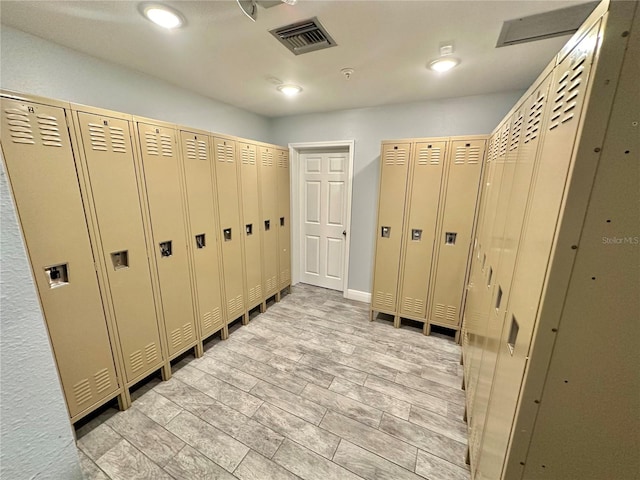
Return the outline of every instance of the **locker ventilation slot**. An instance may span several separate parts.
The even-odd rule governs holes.
[[[123,129],[119,127],[110,127],[111,141],[112,151],[115,153],[127,153],[126,146],[125,134]]]
[[[205,330],[209,330],[212,328],[213,324],[212,312],[205,312],[202,318],[203,325],[205,329]]]
[[[162,156],[171,157],[173,156],[173,142],[171,136],[163,134],[161,134],[160,137]]]
[[[263,152],[261,156],[262,162],[262,166],[266,167],[269,166],[273,166],[273,153],[271,152]]]
[[[29,115],[25,112],[18,109],[6,109],[5,114],[9,128],[11,138],[14,143],[25,144],[35,144],[33,133],[30,122]]]
[[[567,70],[559,80],[556,86],[556,95],[552,109],[549,130],[553,130],[562,124],[566,123],[574,118],[575,112],[573,111],[577,105],[581,91],[580,87],[584,70],[584,63],[587,57],[584,53],[582,56],[576,59],[574,65]]]
[[[249,301],[252,302],[261,299],[262,296],[262,292],[261,285],[257,285],[249,290]]]
[[[49,115],[39,114],[37,117],[43,146],[62,147],[62,144],[57,121],[57,118]]]
[[[417,315],[422,315],[424,307],[424,300],[420,299],[416,299],[405,296],[403,304],[403,311],[409,313],[413,313]]]
[[[73,393],[77,404],[81,405],[92,399],[93,395],[92,394],[90,385],[88,379],[84,379],[73,386]]]
[[[241,154],[242,160],[242,164],[247,165],[255,165],[256,163],[256,154],[255,150],[249,149],[243,149]]]
[[[242,297],[241,295],[236,297],[229,300],[228,303],[228,309],[229,313],[233,313],[243,309],[243,304]]]
[[[375,297],[375,304],[380,307],[384,307],[389,310],[393,309],[394,303],[392,294],[383,292],[378,290]]]
[[[137,350],[130,355],[130,361],[132,372],[135,372],[143,367],[143,359],[141,350]]]
[[[147,364],[151,365],[155,363],[158,359],[158,354],[157,347],[155,343],[149,343],[145,348],[145,353]]]
[[[509,147],[509,151],[513,151],[517,149],[519,142],[522,128],[523,120],[523,116],[521,112],[514,124],[510,143]]]
[[[270,292],[276,289],[277,285],[276,276],[272,276],[272,277],[267,279],[266,284],[267,291]]]
[[[526,144],[536,139],[539,134],[542,112],[544,104],[545,97],[546,96],[542,95],[533,103],[529,112],[527,120],[527,124],[524,143]]]
[[[234,162],[234,149],[232,145],[226,145],[223,143],[218,143],[216,146],[217,155],[218,157],[218,161],[232,163]]]
[[[94,379],[96,384],[97,393],[101,393],[107,390],[111,387],[111,381],[108,370],[106,368],[99,371],[94,375]]]
[[[478,164],[480,157],[480,148],[477,146],[470,146],[468,147],[457,147],[455,156],[454,160],[454,164],[460,165],[467,164]]]
[[[288,154],[285,152],[279,152],[278,157],[278,167],[283,168],[289,168],[289,161]]]
[[[193,325],[190,323],[188,323],[183,325],[183,340],[186,342],[192,339],[193,337]]]
[[[281,285],[288,285],[290,282],[290,271],[287,269],[281,271]]]
[[[196,141],[193,139],[187,139],[186,141],[187,157],[189,160],[197,160],[198,156],[197,155]]]
[[[148,155],[157,156],[159,155],[159,150],[157,138],[155,133],[147,131],[145,134],[145,141],[146,151]]]
[[[291,52],[296,55],[303,54],[336,46],[336,43],[321,24],[316,17],[271,30],[270,33]]]
[[[499,151],[498,156],[502,156],[506,154],[507,150],[509,136],[510,130],[510,126],[507,125],[503,130],[501,134]]]
[[[182,343],[182,333],[180,328],[173,330],[171,333],[171,343],[173,348],[178,348]]]
[[[385,152],[385,156],[384,161],[386,165],[404,165],[407,160],[407,151],[404,149],[397,148],[399,149],[388,150]]]
[[[441,148],[437,147],[430,148],[422,148],[419,153],[418,164],[422,166],[431,165],[438,165],[441,160]]]
[[[444,304],[436,304],[435,308],[434,309],[434,316],[435,318],[440,320],[444,320],[446,313],[446,308]]]
[[[108,151],[106,137],[103,126],[98,124],[89,123],[89,132],[92,150],[97,151]]]
[[[457,307],[453,306],[447,306],[445,318],[447,322],[452,323],[457,323]]]

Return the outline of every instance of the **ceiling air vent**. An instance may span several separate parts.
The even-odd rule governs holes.
[[[289,25],[270,30],[270,33],[275,37],[289,50],[296,55],[303,54],[318,50],[329,48],[337,45],[315,16],[314,18],[306,20]]]
[[[595,7],[600,2],[589,2],[565,8],[510,20],[504,22],[496,47],[500,47],[535,41],[553,37],[573,34],[587,18],[591,14]]]

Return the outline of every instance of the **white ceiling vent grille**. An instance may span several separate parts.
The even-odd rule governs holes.
[[[553,37],[573,34],[592,12],[599,2],[590,2],[565,8],[533,15],[526,17],[509,20],[504,22],[497,42],[496,47],[500,47],[540,40]]]
[[[303,54],[318,50],[329,48],[337,45],[315,16],[314,18],[306,20],[289,25],[270,30],[270,33],[275,37],[288,49],[296,55]]]

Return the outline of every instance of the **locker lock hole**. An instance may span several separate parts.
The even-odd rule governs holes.
[[[381,237],[385,238],[389,238],[390,236],[390,231],[391,227],[387,226],[382,226],[381,229]]]
[[[224,241],[231,241],[232,239],[232,229],[230,228],[226,228],[228,229],[224,229],[223,232]]]
[[[253,231],[253,225],[251,224],[247,224],[246,227],[246,235],[248,236],[252,235]]]
[[[280,226],[285,226],[285,217],[280,217]]]
[[[512,315],[512,320],[508,339],[507,346],[511,355],[513,355],[519,329],[519,325],[514,315]]]
[[[269,231],[270,229],[270,220],[266,220],[264,221],[265,231]]]
[[[172,254],[172,241],[165,241],[167,242],[162,242],[159,244],[160,252],[162,257],[170,257]]]
[[[448,245],[455,245],[457,234],[458,233],[452,232],[446,232],[445,237],[445,244]]]
[[[412,229],[412,233],[411,238],[413,241],[421,241],[422,231],[422,229]]]
[[[205,234],[203,233],[204,234],[199,234],[195,236],[196,246],[199,249],[201,249],[205,247],[206,245]]]
[[[45,273],[46,273],[50,288],[55,288],[69,284],[68,275],[68,264],[61,264],[45,268]]]
[[[111,258],[114,269],[117,270],[129,267],[128,256],[128,251],[120,251],[111,253]]]

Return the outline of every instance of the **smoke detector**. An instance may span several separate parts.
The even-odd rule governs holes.
[[[341,72],[344,76],[346,80],[349,80],[353,74],[354,73],[354,69],[350,68],[345,68],[341,69]]]

